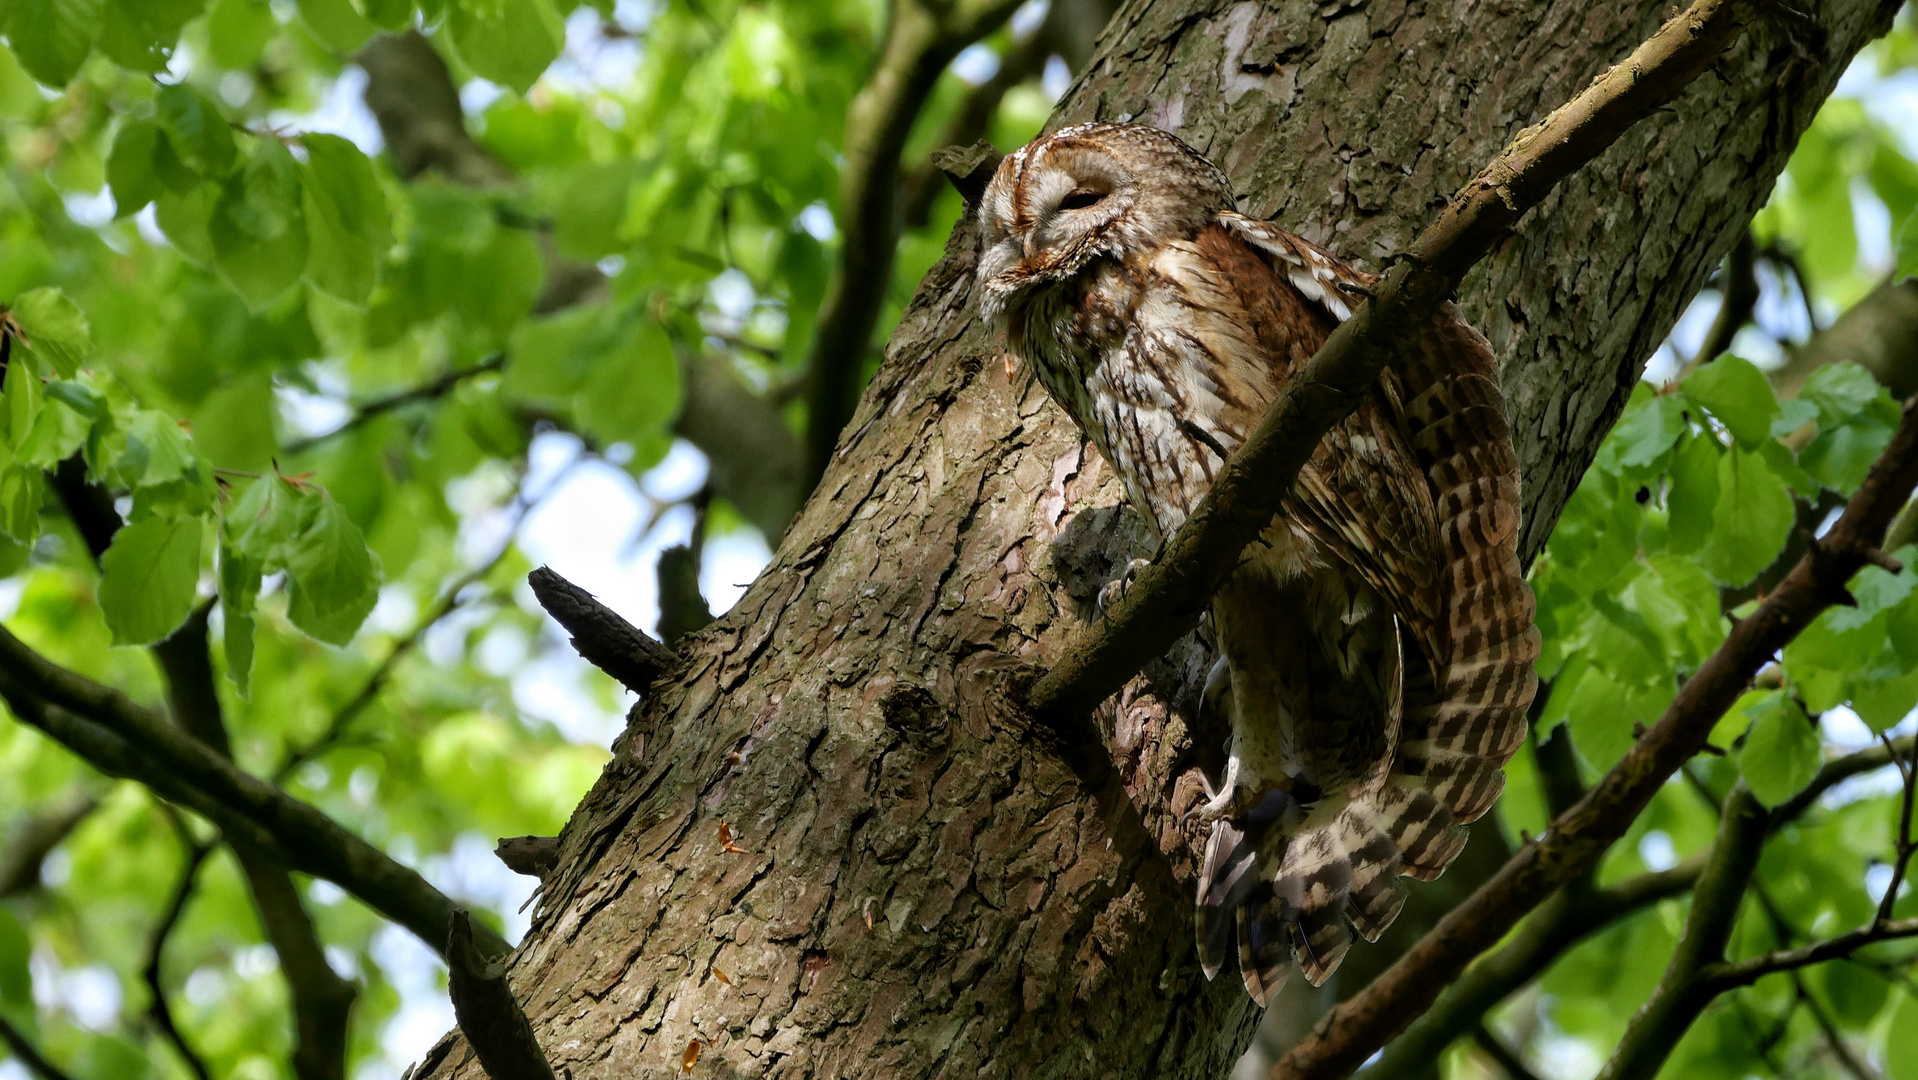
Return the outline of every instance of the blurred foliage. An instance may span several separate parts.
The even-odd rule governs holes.
[[[10,629],[55,660],[154,704],[165,696],[161,673],[145,650],[213,597],[213,654],[236,757],[501,921],[532,888],[492,860],[491,837],[556,833],[605,760],[605,723],[556,727],[515,700],[521,673],[562,662],[581,685],[572,707],[605,716],[620,706],[614,684],[580,664],[532,603],[511,529],[557,481],[529,464],[536,438],[565,458],[644,476],[670,450],[688,362],[717,354],[754,390],[795,386],[834,254],[842,126],[884,30],[881,0],[763,3],[722,0],[187,0],[3,0],[0,20],[0,296],[7,353],[0,432],[0,597]],[[184,838],[144,790],[103,780],[32,729],[0,724],[0,841],[76,792],[100,799],[18,895],[0,901],[0,1010],[79,1076],[188,1075],[148,1018],[143,959],[201,826]],[[216,1076],[290,1076],[287,996],[231,855],[215,851],[166,945],[162,979],[180,1026]],[[378,34],[419,26],[450,69],[478,144],[500,164],[498,183],[472,187],[435,172],[404,178],[363,106],[356,53]],[[410,982],[440,978],[430,960],[333,887],[302,884],[336,967],[357,979],[352,1068],[392,1074],[379,1043]],[[51,470],[70,457],[113,496],[125,522],[98,567],[58,500]],[[943,189],[927,224],[905,235],[882,335],[942,247],[959,202]],[[1030,138],[1051,106],[1034,83],[1007,98],[993,135],[1006,144]],[[911,151],[921,161],[971,85],[948,73],[920,121]],[[750,527],[721,503],[705,534]],[[548,303],[546,289],[569,273],[589,286]]]

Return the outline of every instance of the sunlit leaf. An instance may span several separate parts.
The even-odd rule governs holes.
[[[73,78],[89,54],[101,27],[104,0],[9,0],[6,23],[7,36],[15,56],[26,71],[41,82],[55,88],[64,88]]]
[[[1752,450],[1771,437],[1771,425],[1781,414],[1781,409],[1768,381],[1756,367],[1742,358],[1727,354],[1694,369],[1683,382],[1684,396],[1705,409],[1727,429],[1744,449]]]
[[[200,566],[202,523],[196,516],[175,520],[153,517],[121,526],[101,561],[100,605],[116,645],[146,645],[166,637],[185,620],[194,605]]]
[[[303,137],[309,159],[301,168],[303,208],[309,239],[309,255],[305,273],[315,286],[348,303],[364,303],[374,287],[378,257],[392,241],[384,195],[370,162],[353,144],[337,136],[315,134]]]
[[[349,641],[378,599],[379,570],[360,531],[334,499],[323,497],[312,501],[298,533],[287,543],[284,564],[288,573],[289,617],[301,630],[320,640],[342,645]]]
[[[1719,490],[1710,536],[1698,555],[1699,562],[1719,583],[1742,586],[1772,563],[1782,549],[1796,518],[1792,499],[1784,484],[1757,455],[1731,449],[1719,458],[1717,479]]]
[[[278,140],[266,140],[242,169],[225,184],[208,223],[208,234],[221,275],[254,307],[262,307],[298,282],[307,265],[308,237],[301,206],[302,190],[297,163]]]
[[[173,150],[187,166],[209,177],[223,176],[233,167],[237,152],[230,125],[215,105],[196,90],[184,83],[161,86],[155,97],[155,121],[170,139]]]
[[[524,94],[559,54],[564,41],[564,26],[548,0],[502,0],[485,6],[457,4],[450,7],[447,24],[455,51],[474,71],[492,81]]]
[[[48,362],[62,377],[71,378],[77,373],[78,366],[92,348],[91,332],[87,319],[80,309],[57,288],[38,288],[19,294],[11,304],[9,314],[25,335],[22,343]]]

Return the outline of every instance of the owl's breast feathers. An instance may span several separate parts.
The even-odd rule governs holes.
[[[1009,311],[1009,343],[1092,439],[1162,537],[1177,528],[1214,481],[1224,453],[1235,451],[1291,376],[1312,356],[1348,310],[1335,280],[1369,281],[1290,233],[1229,213],[1193,236],[1123,259],[1103,259],[1077,278]],[[1331,431],[1301,473],[1287,507],[1288,523],[1317,549],[1301,558],[1342,562],[1380,593],[1404,622],[1429,665],[1443,663],[1447,643],[1438,575],[1438,533],[1431,490],[1407,442],[1398,381],[1389,375],[1361,408]],[[1248,227],[1280,244],[1295,266],[1248,241]]]

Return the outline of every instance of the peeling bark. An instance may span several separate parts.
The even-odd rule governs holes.
[[[531,932],[512,960],[511,982],[555,1068],[578,1077],[679,1075],[697,1039],[696,1076],[1222,1077],[1248,1041],[1257,1016],[1234,981],[1204,982],[1191,945],[1193,841],[1177,817],[1200,796],[1195,766],[1217,761],[1223,732],[1193,730],[1188,708],[1206,657],[1191,637],[1100,710],[1116,782],[1090,786],[1012,708],[1025,665],[1044,666],[1118,565],[1149,550],[1111,475],[1025,373],[1011,374],[968,306],[974,236],[963,224],[908,310],[825,475],[767,571],[730,613],[680,643],[679,659],[638,707],[603,776],[568,825]],[[1610,8],[1553,0],[1477,4],[1136,1],[1120,12],[1056,120],[1134,118],[1177,130],[1231,173],[1247,212],[1272,217],[1375,271],[1416,236],[1447,197],[1509,141],[1655,30],[1666,4]],[[1465,284],[1460,303],[1500,353],[1525,479],[1527,556],[1535,553],[1668,325],[1739,236],[1851,54],[1888,24],[1893,6],[1856,0],[1819,6],[1826,39],[1796,46],[1770,25],[1755,26],[1671,114],[1649,121],[1567,182]],[[478,1077],[478,1063],[454,1034],[433,1050],[418,1075]]]

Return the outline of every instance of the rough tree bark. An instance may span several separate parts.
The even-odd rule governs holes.
[[[729,614],[681,643],[679,660],[641,702],[604,775],[575,813],[510,978],[555,1069],[578,1077],[694,1074],[753,1076],[1222,1076],[1249,1039],[1255,1015],[1234,979],[1205,983],[1191,948],[1192,839],[1177,818],[1199,795],[1194,766],[1217,756],[1219,733],[1192,731],[1183,708],[1205,659],[1190,641],[1101,710],[1121,785],[1092,791],[1009,703],[1024,665],[1043,665],[1118,564],[1147,550],[1111,476],[1029,377],[1008,374],[968,305],[973,236],[963,224],[900,325],[823,481],[766,572]],[[1135,0],[1120,12],[1055,119],[1133,118],[1176,130],[1230,172],[1249,212],[1273,217],[1376,271],[1433,217],[1440,202],[1510,140],[1654,31],[1668,4],[1511,0],[1495,3]],[[1654,346],[1763,201],[1797,138],[1855,50],[1887,25],[1895,5],[1876,0],[1827,0],[1814,8],[1822,33],[1756,24],[1671,113],[1644,124],[1558,190],[1468,282],[1459,299],[1500,353],[1525,478],[1527,555],[1535,553]],[[418,1076],[481,1075],[457,1033],[433,1049]]]

